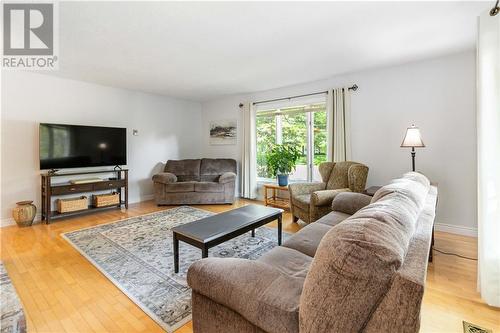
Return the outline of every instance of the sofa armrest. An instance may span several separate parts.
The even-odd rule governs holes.
[[[316,191],[324,190],[326,187],[326,183],[292,183],[294,184],[289,184],[288,188],[291,196],[306,194],[310,194]]]
[[[219,183],[225,184],[226,183],[234,182],[236,178],[236,174],[232,172],[224,172],[219,178]]]
[[[250,322],[267,332],[292,332],[298,330],[298,310],[303,280],[287,277],[271,266],[262,262],[250,260],[233,258],[207,258],[196,262],[190,266],[187,276],[187,281],[192,290],[238,313]]]
[[[165,172],[154,175],[152,178],[153,182],[158,183],[168,184],[177,182],[177,176],[171,173]]]
[[[352,215],[362,208],[370,204],[372,197],[364,194],[353,192],[345,192],[337,195],[332,202],[332,210],[341,212],[347,214]]]
[[[343,188],[341,189],[329,190],[315,191],[311,196],[311,202],[316,206],[329,206],[337,195],[343,192],[346,192],[351,190],[348,188]]]

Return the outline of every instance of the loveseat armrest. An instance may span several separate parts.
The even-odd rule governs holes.
[[[155,174],[152,178],[153,182],[157,183],[168,184],[177,182],[177,176],[171,173],[165,172],[157,174]]]
[[[333,200],[332,203],[332,210],[341,212],[347,214],[352,215],[362,208],[370,204],[372,197],[364,194],[353,192],[346,192],[338,194]]]
[[[287,277],[271,266],[261,262],[250,260],[234,258],[207,258],[196,262],[190,266],[187,275],[187,281],[193,292],[200,294],[238,313],[254,325],[267,332],[298,332],[298,313],[300,297],[302,290],[303,280],[301,279]],[[193,313],[193,318],[198,314]]]
[[[224,172],[219,178],[219,183],[225,184],[226,183],[234,182],[236,178],[236,174],[233,172]]]
[[[297,195],[310,194],[311,194],[316,191],[325,190],[326,186],[326,183],[293,183],[288,186],[290,194],[292,197]]]
[[[348,188],[343,188],[341,189],[316,191],[312,193],[311,198],[311,202],[316,206],[330,206],[335,197],[339,194],[343,192],[347,192],[351,190]]]

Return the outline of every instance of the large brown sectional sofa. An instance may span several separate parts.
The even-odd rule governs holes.
[[[164,172],[154,175],[152,179],[154,183],[155,196],[155,200],[158,205],[201,204],[230,204],[234,202],[235,196],[235,186],[237,165],[235,159],[212,159],[205,158],[201,159],[168,160],[164,168]]]
[[[192,289],[193,327],[195,333],[236,332],[247,333],[278,332],[418,332],[420,323],[420,308],[423,295],[437,198],[437,188],[431,185],[425,176],[413,171],[383,187],[372,197],[358,193],[346,192],[337,195],[332,203],[332,212],[305,227],[291,237],[281,246],[275,248],[257,260],[218,258],[207,258],[193,264],[188,271],[188,284]]]

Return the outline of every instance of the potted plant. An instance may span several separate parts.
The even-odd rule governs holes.
[[[300,151],[292,145],[279,144],[272,147],[270,151],[267,153],[267,157],[266,162],[268,174],[273,177],[277,177],[279,186],[288,186],[288,179],[289,175],[295,168],[296,163],[301,155]]]

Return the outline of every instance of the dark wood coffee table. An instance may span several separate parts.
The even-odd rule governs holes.
[[[277,219],[278,223],[278,245],[281,245],[282,237],[282,209],[268,207],[256,205],[250,205],[232,210],[172,228],[173,236],[174,266],[175,273],[179,272],[179,239],[202,250],[202,258],[208,257],[208,249],[250,231],[253,238],[255,235],[255,229]]]

